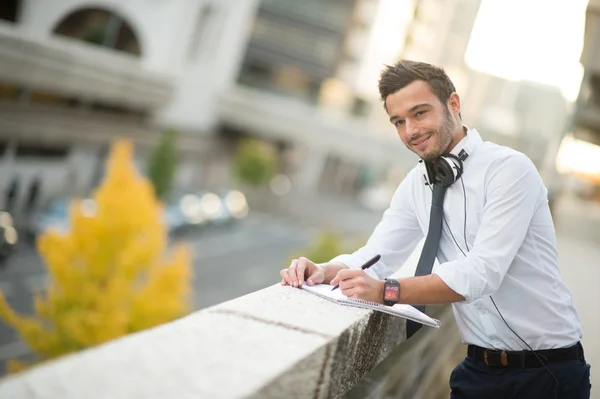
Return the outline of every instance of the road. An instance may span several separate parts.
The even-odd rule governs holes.
[[[276,218],[263,214],[251,214],[236,225],[208,228],[198,234],[188,235],[184,238],[191,246],[194,256],[193,298],[196,309],[203,308],[247,294],[278,282],[278,272],[292,254],[308,246],[319,230],[282,218]],[[10,304],[19,312],[31,313],[33,293],[42,289],[46,282],[46,274],[41,260],[34,249],[32,243],[22,242],[18,252],[0,272],[0,287]],[[0,321],[0,376],[4,369],[4,362],[8,359],[28,354],[27,348],[18,338],[11,328]]]

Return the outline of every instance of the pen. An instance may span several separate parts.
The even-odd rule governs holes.
[[[381,256],[378,254],[363,264],[361,267],[362,270],[365,270],[372,266],[379,261]],[[339,284],[338,284],[330,291],[332,291],[338,288],[339,288]]]

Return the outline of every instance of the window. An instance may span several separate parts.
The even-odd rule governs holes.
[[[62,19],[53,30],[54,33],[78,39],[88,43],[110,48],[140,56],[141,52],[140,44],[132,28],[124,19],[117,15],[106,10],[91,8],[86,8],[73,12]]]
[[[14,86],[8,84],[0,83],[0,101],[4,101],[13,102],[18,100],[21,92],[19,87]]]
[[[12,22],[17,22],[19,12],[20,4],[20,0],[2,0],[3,5],[0,8],[0,19]]]
[[[28,142],[20,142],[16,148],[16,157],[41,158],[60,159],[65,158],[68,154],[68,147],[55,144],[38,143]]]

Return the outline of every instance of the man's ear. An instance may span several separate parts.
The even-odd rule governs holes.
[[[460,112],[460,99],[459,95],[455,92],[453,92],[450,96],[448,100],[448,106],[451,112],[456,115],[461,113]]]

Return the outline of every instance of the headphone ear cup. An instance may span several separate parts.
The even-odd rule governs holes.
[[[453,154],[448,154],[444,156],[451,166],[452,166],[456,173],[455,181],[459,179],[462,176],[463,172],[463,164],[462,159],[458,157]]]
[[[454,160],[455,157],[442,156],[434,163],[436,177],[438,181],[447,187],[454,183],[459,178],[462,173],[462,166],[460,160],[456,158],[457,161]]]
[[[431,179],[431,172],[429,162],[425,161],[422,159],[418,160],[418,165],[423,178],[424,183],[427,187],[435,182]]]

